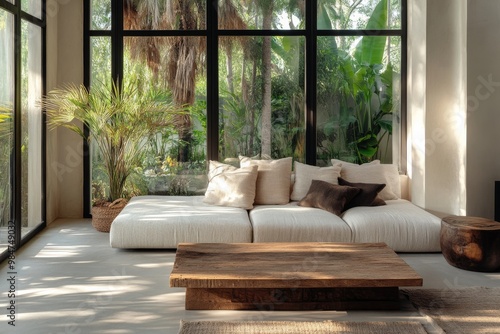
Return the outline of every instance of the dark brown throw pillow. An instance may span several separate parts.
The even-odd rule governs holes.
[[[319,208],[330,212],[336,215],[340,215],[344,210],[345,205],[359,193],[360,189],[352,187],[332,184],[321,180],[312,180],[312,182],[308,192],[304,198],[297,204],[301,206]]]
[[[355,207],[360,206],[375,206],[386,205],[385,201],[378,197],[378,193],[387,185],[383,184],[359,183],[350,182],[342,178],[338,178],[339,185],[354,187],[360,189],[360,192],[350,201],[346,204],[345,210]]]

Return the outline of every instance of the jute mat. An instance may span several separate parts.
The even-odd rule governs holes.
[[[211,321],[181,321],[181,328],[178,334],[322,334],[337,333],[362,334],[369,333],[392,334],[425,334],[427,333],[419,322],[363,322],[319,321],[304,322],[284,321],[259,321],[237,322]]]
[[[500,333],[500,288],[492,288],[478,287],[476,288],[446,289],[406,289],[402,292],[407,295],[412,303],[418,308],[421,314],[428,316],[434,320],[446,333],[471,333],[475,334],[484,333]]]

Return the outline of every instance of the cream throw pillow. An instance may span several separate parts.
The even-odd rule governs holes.
[[[240,162],[240,167],[258,166],[258,173],[255,200],[254,204],[285,204],[289,202],[290,198],[290,188],[292,164],[292,158],[290,157],[276,160],[252,160],[246,157],[241,157]]]
[[[290,196],[291,200],[298,201],[305,197],[308,192],[312,182],[312,180],[319,180],[327,182],[331,184],[338,184],[338,178],[340,177],[341,169],[341,165],[338,164],[333,166],[325,167],[319,167],[305,164],[295,161],[294,163],[295,177],[295,181],[293,185],[293,190]]]
[[[372,163],[360,165],[352,164],[346,164],[342,163],[341,177],[349,182],[364,183],[373,183],[386,184],[386,187],[379,193],[379,197],[385,200],[392,200],[401,198],[401,189],[399,173],[397,166],[392,164],[382,164]],[[332,158],[332,164],[339,163],[334,161]]]
[[[205,194],[204,203],[223,206],[239,207],[245,209],[252,209],[255,197],[257,174],[258,166],[251,166],[243,168],[238,168],[215,161],[210,161],[208,175],[209,183]]]

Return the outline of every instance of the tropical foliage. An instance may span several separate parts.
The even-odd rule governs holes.
[[[390,45],[391,41],[388,37],[370,36],[365,36],[354,42],[355,47],[347,52],[338,45],[335,39],[329,38],[318,39],[321,43],[318,65],[322,67],[325,71],[318,71],[321,78],[317,81],[328,84],[318,87],[319,98],[325,106],[334,101],[336,102],[326,112],[328,116],[322,126],[322,131],[318,135],[319,142],[318,153],[326,158],[337,157],[360,163],[370,161],[379,154],[380,145],[383,139],[389,142],[392,129],[394,67],[391,62]],[[380,0],[368,20],[365,28],[371,30],[379,30],[388,29],[388,0]],[[328,27],[328,21],[323,21],[323,25]],[[333,94],[326,91],[333,88]]]

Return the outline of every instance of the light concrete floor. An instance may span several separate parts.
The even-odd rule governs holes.
[[[321,321],[325,320],[348,321],[390,321],[411,320],[420,321],[430,333],[439,333],[439,329],[427,318],[420,315],[404,298],[401,310],[388,312],[360,311],[339,312],[333,311],[288,312],[258,311],[184,311],[184,289],[169,287],[169,275],[173,265],[175,254],[174,250],[121,250],[109,248],[109,234],[94,231],[89,220],[59,220],[53,223],[15,254],[14,268],[10,270],[5,260],[0,266],[0,333],[102,333],[106,334],[131,333],[178,333],[180,319],[195,320],[254,321],[269,320]],[[441,254],[401,254],[402,258],[424,278],[424,288],[442,288],[451,289],[472,286],[500,287],[500,273],[483,273],[464,271],[448,265]],[[11,301],[15,301],[15,327],[9,326],[8,309]],[[9,298],[10,282],[15,289],[15,298]]]

